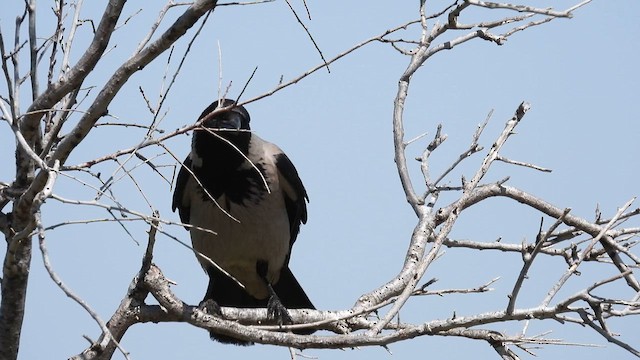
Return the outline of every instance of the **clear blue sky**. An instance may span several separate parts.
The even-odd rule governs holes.
[[[640,26],[637,20],[640,8],[637,1],[596,1],[575,12],[574,19],[561,19],[513,36],[501,47],[480,39],[434,56],[413,78],[406,113],[407,139],[434,130],[440,122],[450,139],[432,156],[433,173],[446,168],[468,145],[475,128],[492,108],[496,110],[482,140],[487,149],[522,100],[530,101],[532,108],[504,150],[504,156],[554,169],[550,175],[497,163],[486,179],[494,181],[510,174],[510,183],[591,220],[597,204],[606,217],[640,191],[638,163],[640,124],[638,117]],[[296,165],[310,196],[309,219],[296,244],[290,266],[319,309],[347,309],[363,294],[395,276],[401,266],[415,218],[402,193],[393,160],[391,113],[397,82],[409,60],[387,44],[374,43],[320,71],[278,94],[247,106],[255,133],[282,146]],[[220,47],[224,88],[232,81],[230,94],[235,97],[257,65],[258,69],[243,98],[256,96],[320,63],[319,55],[283,0],[267,4],[218,8],[210,18],[167,99],[161,128],[169,131],[192,122],[217,95]],[[116,223],[64,226],[47,233],[51,261],[65,283],[86,300],[106,321],[119,304],[139,266],[146,243],[146,224],[126,224],[139,246]],[[403,321],[422,321],[504,308],[522,260],[516,255],[448,249],[424,277],[441,279],[433,288],[474,287],[500,276],[491,294],[420,298],[411,302],[401,314]],[[66,358],[83,350],[88,344],[81,335],[97,338],[100,330],[86,312],[63,294],[47,276],[38,250],[34,253],[20,359]],[[361,41],[417,17],[417,2],[326,1],[307,1],[313,18],[305,21],[326,58],[330,58]],[[205,331],[182,324],[142,324],[129,329],[122,343],[134,359],[289,358],[288,349],[273,346],[233,347],[210,342]],[[499,237],[514,244],[535,237],[541,216],[508,200],[491,200],[464,213],[451,236],[490,242]],[[208,283],[192,253],[167,237],[159,237],[154,259],[168,277],[178,283],[172,288],[186,303],[199,303]],[[116,67],[130,55],[155,18],[161,5],[129,0],[124,14],[143,10],[115,34],[112,48],[85,84],[100,87]],[[597,348],[549,346],[534,351],[544,360],[569,356],[583,359],[632,358],[629,354],[609,344],[589,330],[576,326],[558,327],[555,322],[532,322],[527,334],[553,331],[548,337],[604,346]],[[156,102],[167,63],[167,54],[132,78],[108,109],[118,122],[149,123],[151,118],[138,91],[140,85],[151,100]],[[395,360],[420,357],[498,359],[498,355],[484,342],[445,338],[424,337],[389,346]],[[74,164],[137,144],[145,134],[141,130],[104,127],[95,130],[67,163]],[[537,263],[523,293],[523,305],[537,306],[563,269],[564,263],[559,259]],[[178,221],[170,209],[170,185],[143,166],[133,171],[153,206],[163,217]],[[42,209],[47,226],[64,221],[109,217],[103,210],[58,204],[50,199]],[[306,350],[304,354],[321,359],[392,359],[382,347],[350,350]],[[112,188],[116,196],[130,209],[152,213],[129,179],[123,178]],[[69,179],[60,178],[54,192],[68,198],[92,200],[96,192]],[[625,341],[640,347],[637,318],[612,323]],[[5,123],[0,132],[0,160],[13,164],[13,139]],[[4,34],[11,34],[16,6],[22,1],[4,4],[0,22]],[[178,136],[166,144],[179,158],[189,153],[190,137]],[[449,179],[455,186],[463,173],[469,178],[482,159],[477,155]],[[76,59],[89,38],[89,26],[82,26],[72,57]],[[105,2],[87,1],[82,18],[96,17]],[[174,52],[168,74],[174,71],[187,42],[182,40]],[[525,324],[497,325],[493,329],[514,334]],[[106,179],[117,168],[113,162],[96,166]],[[49,3],[40,2],[39,20],[48,24]],[[189,233],[175,225],[164,229],[186,241]],[[502,12],[473,11],[474,18],[492,19]],[[409,147],[409,159],[420,154],[427,140]],[[535,6],[571,6],[571,1],[536,2]],[[403,39],[416,39],[417,27],[399,34]],[[0,181],[9,181],[14,170],[0,169]],[[155,164],[174,165],[173,158],[164,154]],[[587,270],[570,288],[590,282]],[[157,148],[142,151],[147,158],[163,152]],[[433,0],[431,12],[449,3]],[[415,181],[419,183],[419,170],[415,162]],[[170,14],[171,20],[182,10],[174,9]],[[293,5],[303,14],[300,0]]]

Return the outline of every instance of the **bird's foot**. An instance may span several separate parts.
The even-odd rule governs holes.
[[[210,337],[213,340],[218,341],[222,343],[243,346],[247,346],[252,345],[255,343],[239,339],[226,335],[217,333],[214,331],[209,331]],[[216,316],[222,317],[221,307],[217,302],[211,299],[206,299],[199,303],[198,307],[202,312]]]
[[[221,309],[217,302],[211,299],[207,299],[203,300],[199,303],[198,308],[205,313],[218,316],[221,316]]]
[[[267,308],[268,313],[267,314],[269,319],[276,321],[278,325],[289,325],[293,323],[292,319],[288,311],[277,296],[271,296],[268,301]]]

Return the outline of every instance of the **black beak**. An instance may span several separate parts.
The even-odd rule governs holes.
[[[230,112],[225,116],[217,119],[206,127],[216,129],[240,130],[242,127],[242,115],[234,112]]]

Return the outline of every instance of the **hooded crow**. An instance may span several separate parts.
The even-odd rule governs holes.
[[[218,313],[220,306],[247,308],[266,307],[271,318],[282,324],[292,323],[287,309],[315,308],[288,267],[292,247],[299,232],[300,224],[307,222],[306,191],[293,164],[279,147],[260,138],[250,131],[250,116],[245,108],[228,99],[215,101],[200,114],[201,127],[194,131],[191,151],[178,173],[172,206],[173,210],[178,210],[181,221],[187,225],[198,260],[209,276],[209,284],[201,306]],[[239,345],[251,345],[247,341],[211,332],[212,339]],[[311,334],[310,330],[295,330],[300,334]]]

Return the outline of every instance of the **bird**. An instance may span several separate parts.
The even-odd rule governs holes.
[[[287,309],[316,309],[289,268],[292,247],[297,238],[301,224],[306,224],[308,195],[293,163],[278,146],[262,139],[250,130],[250,114],[244,107],[229,99],[220,99],[207,106],[197,120],[202,124],[194,130],[190,152],[179,171],[173,196],[172,209],[177,210],[182,223],[189,232],[196,256],[209,278],[208,288],[200,305],[204,310],[220,315],[220,306],[242,308],[267,308],[268,317],[281,325],[293,323]],[[237,345],[252,345],[252,342],[210,331],[211,339]],[[311,334],[314,330],[300,329],[292,332],[299,334]]]

